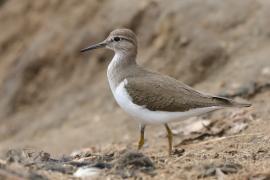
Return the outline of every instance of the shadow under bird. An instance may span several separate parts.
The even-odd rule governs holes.
[[[107,69],[107,76],[112,93],[119,106],[136,120],[140,123],[140,139],[138,145],[138,149],[141,149],[144,143],[144,131],[147,124],[163,124],[166,128],[169,146],[169,154],[172,154],[172,132],[168,125],[169,122],[175,121],[203,114],[212,111],[228,107],[248,107],[252,104],[237,102],[231,99],[206,94],[199,92],[179,81],[171,77],[148,70],[138,65],[136,61],[137,49],[137,39],[135,34],[129,29],[116,29],[110,33],[108,37],[103,41],[97,44],[88,47],[81,50],[83,52],[99,48],[107,48],[113,50],[115,54]]]

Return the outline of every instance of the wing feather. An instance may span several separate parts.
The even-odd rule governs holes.
[[[133,102],[138,105],[143,106],[148,109],[154,111],[182,112],[187,111],[193,109],[206,107],[217,106],[224,107],[232,105],[230,100],[224,99],[219,97],[207,95],[199,92],[188,86],[168,76],[164,76],[157,74],[153,74],[143,77],[131,77],[127,78],[127,82],[125,86],[126,89]]]

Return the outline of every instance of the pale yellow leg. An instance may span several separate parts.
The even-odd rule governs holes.
[[[140,125],[140,139],[138,145],[138,150],[140,150],[144,144],[144,135],[145,125]]]
[[[167,123],[165,124],[164,124],[167,131],[167,135],[169,148],[169,151],[168,152],[170,156],[172,153],[172,147],[173,135],[171,130]]]

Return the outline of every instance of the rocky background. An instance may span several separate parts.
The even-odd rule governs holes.
[[[109,177],[126,177],[137,176],[145,178],[176,178],[189,179],[218,176],[218,178],[242,178],[269,177],[270,169],[270,130],[269,121],[270,107],[269,103],[270,97],[270,2],[266,0],[207,0],[203,1],[193,0],[140,0],[71,0],[67,1],[59,0],[0,0],[0,154],[3,159],[0,163],[0,177],[25,178],[56,178],[51,174],[46,174],[48,162],[57,162],[45,153],[45,160],[43,151],[49,152],[60,162],[68,162],[58,157],[69,155],[69,163],[78,158],[89,166],[105,170],[99,175]],[[138,125],[117,106],[110,92],[106,77],[106,68],[114,53],[107,50],[99,50],[84,54],[79,53],[80,49],[90,44],[103,40],[109,32],[120,27],[130,28],[138,35],[139,47],[138,63],[144,66],[174,77],[202,91],[250,101],[254,105],[247,109],[229,109],[171,125],[175,135],[175,152],[173,157],[168,157],[165,130],[163,126],[148,127],[146,132],[147,142],[142,154],[128,150],[135,150],[139,135]],[[32,159],[29,163],[46,162],[44,166],[36,166],[37,171],[26,174],[14,174],[17,167],[30,169],[26,165],[33,156],[24,153],[26,148],[44,150],[35,157],[44,157],[39,161]],[[123,171],[118,170],[127,165],[124,158],[131,159],[135,156],[144,160],[131,165],[141,167],[136,171]],[[80,165],[71,164],[73,171],[56,171],[59,176],[72,177]],[[102,169],[97,163],[103,163]],[[112,156],[109,160],[103,157]],[[44,175],[36,175],[40,171]],[[17,165],[14,170],[14,161]],[[84,158],[88,158],[86,163]]]

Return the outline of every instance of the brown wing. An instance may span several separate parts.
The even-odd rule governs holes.
[[[202,94],[188,86],[168,76],[164,76],[157,74],[152,74],[141,77],[133,77],[127,78],[127,83],[125,87],[128,93],[132,99],[135,104],[146,107],[148,109],[154,111],[167,111],[171,112],[182,111],[182,112],[197,108],[216,106],[231,106],[233,105],[231,100],[224,98],[206,95]]]

